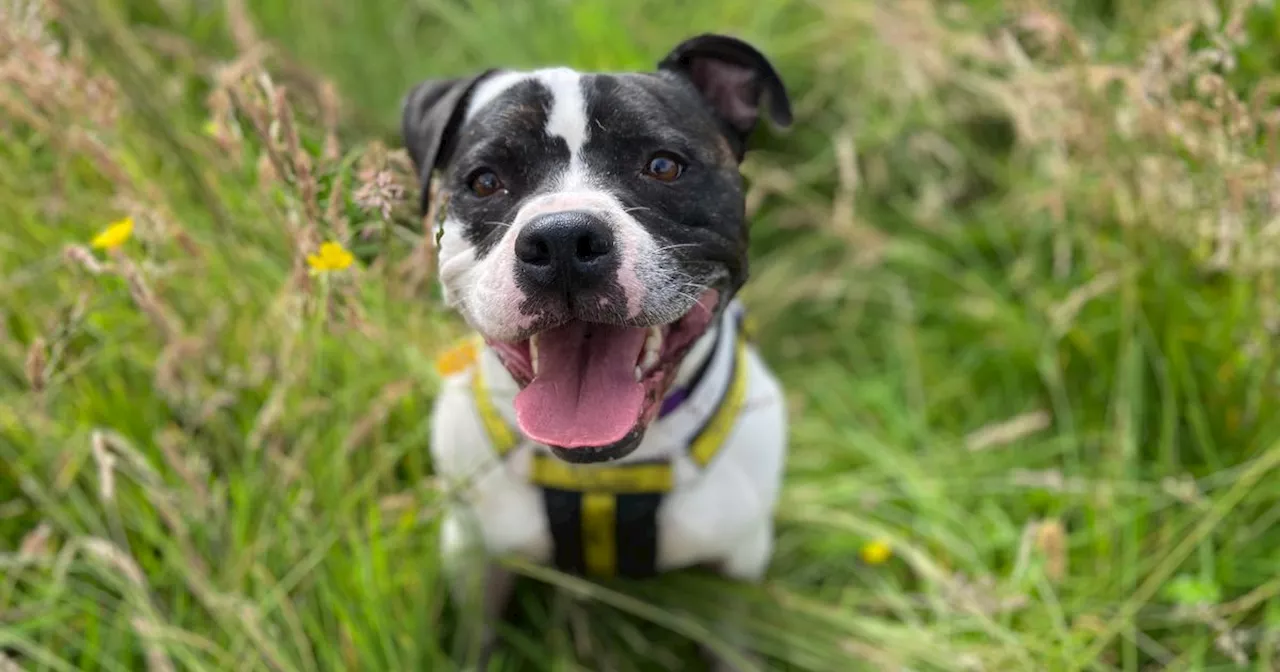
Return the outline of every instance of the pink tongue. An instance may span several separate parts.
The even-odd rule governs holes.
[[[575,322],[538,335],[539,375],[514,398],[517,420],[524,434],[537,442],[564,448],[596,447],[611,444],[625,437],[638,421],[643,405],[644,387],[634,379],[634,371],[647,334],[645,329]]]

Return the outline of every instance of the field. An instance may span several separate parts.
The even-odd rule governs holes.
[[[466,657],[435,561],[437,517],[448,495],[433,479],[425,444],[438,354],[465,331],[439,302],[429,245],[415,218],[416,187],[398,147],[398,100],[417,80],[489,67],[562,63],[593,69],[649,68],[684,36],[707,30],[748,37],[773,58],[792,94],[797,123],[787,133],[761,129],[745,167],[752,215],[752,279],[744,293],[763,349],[790,393],[793,440],[770,580],[756,590],[683,574],[647,584],[590,583],[513,563],[529,579],[515,623],[505,631],[507,669],[682,670],[696,640],[714,641],[706,616],[733,590],[749,603],[753,641],[778,670],[1280,670],[1280,110],[1280,15],[1270,2],[1114,1],[632,0],[201,0],[0,0],[0,671],[449,670]],[[312,276],[305,260],[326,240],[342,241],[358,258],[349,269]],[[95,238],[126,217],[134,223],[125,241]]]

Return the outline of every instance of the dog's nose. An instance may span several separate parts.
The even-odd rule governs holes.
[[[580,211],[566,211],[540,215],[528,222],[517,237],[515,247],[519,273],[536,286],[561,289],[587,289],[601,284],[616,268],[615,242],[612,230],[608,223],[593,214]]]

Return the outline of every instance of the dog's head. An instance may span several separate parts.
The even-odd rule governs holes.
[[[681,43],[650,73],[594,74],[562,68],[522,72],[490,70],[471,77],[420,82],[405,98],[401,133],[422,183],[422,213],[438,207],[440,216],[429,224],[439,241],[439,271],[446,298],[487,341],[522,388],[516,399],[517,418],[526,436],[552,447],[560,458],[577,463],[616,459],[634,450],[657,412],[681,360],[747,278],[747,236],[740,162],[762,110],[779,126],[791,123],[790,104],[777,72],[759,51],[736,38],[706,34]]]

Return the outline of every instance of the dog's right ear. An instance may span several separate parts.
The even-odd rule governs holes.
[[[719,119],[741,158],[747,139],[763,111],[778,127],[788,127],[792,122],[792,111],[786,89],[778,73],[768,59],[752,45],[731,35],[703,34],[688,39],[676,46],[659,64],[659,69],[675,73],[690,81]]]
[[[491,69],[470,77],[447,79],[426,80],[416,85],[403,99],[401,126],[402,139],[417,172],[421,190],[420,203],[420,215],[426,215],[429,205],[431,180],[434,171],[446,163],[453,149],[456,134],[462,122],[470,95],[476,85],[495,71]]]

